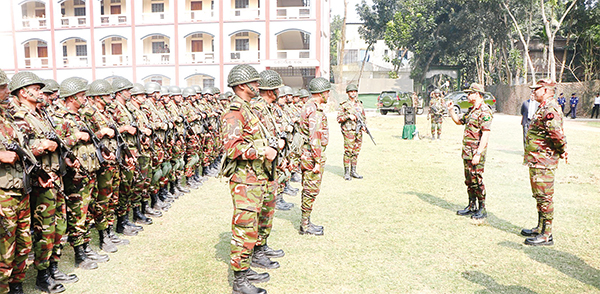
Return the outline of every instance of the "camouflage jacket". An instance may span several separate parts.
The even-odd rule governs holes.
[[[322,104],[318,104],[312,97],[306,103],[301,112],[301,118],[299,126],[299,131],[305,136],[305,146],[308,146],[314,160],[316,162],[322,165],[325,161],[325,151],[329,138],[329,134],[327,118],[323,110]]]
[[[90,129],[111,152],[111,153],[116,154],[117,148],[118,147],[116,138],[116,134],[112,138],[107,137],[109,136],[100,137],[98,133],[102,128],[108,128],[112,125],[117,125],[114,121],[106,112],[100,111],[96,108],[90,104],[86,104],[85,106],[79,109],[79,113],[84,122]],[[115,160],[107,160],[108,164],[114,165],[117,163]]]
[[[429,109],[429,113],[431,117],[439,117],[443,116],[445,108],[445,101],[444,99],[440,97],[440,98],[431,99],[429,104],[430,108]]]
[[[561,108],[554,99],[547,99],[541,103],[532,120],[526,136],[525,159],[529,167],[540,168],[553,169],[557,167],[560,156],[566,152],[566,138],[563,131],[563,118]]]
[[[20,160],[17,160],[14,164],[0,163],[0,188],[4,189],[7,194],[9,189],[21,189],[24,187],[23,182],[23,167]],[[16,141],[20,146],[24,146],[24,142],[23,135],[12,121],[12,116],[5,111],[4,106],[0,106],[0,140],[3,142],[0,145],[0,151],[6,151],[5,143],[8,144]],[[12,194],[12,196],[18,196],[22,194],[17,192],[16,194]]]
[[[96,149],[92,142],[91,137],[87,142],[80,141],[76,138],[75,133],[80,131],[82,127],[82,123],[80,116],[76,113],[65,108],[63,109],[58,109],[51,117],[53,120],[56,132],[57,135],[62,138],[65,143],[73,152],[84,168],[91,172],[97,171],[100,167],[99,161],[96,154]]]
[[[267,183],[268,178],[264,168],[266,141],[265,135],[261,129],[259,118],[252,112],[250,103],[235,95],[232,100],[229,111],[223,117],[222,131],[224,135],[224,146],[227,158],[236,161],[236,167],[230,180],[233,182],[259,185]]]
[[[486,103],[482,102],[479,107],[475,108],[474,106],[470,107],[468,110],[460,119],[461,124],[465,125],[463,140],[462,158],[466,160],[471,160],[478,148],[482,135],[484,131],[490,131],[493,116],[490,108]],[[487,150],[487,145],[482,154],[483,157]]]
[[[115,99],[108,108],[114,120],[118,126],[122,126],[126,125],[133,126],[137,127],[137,121],[127,108],[126,106],[116,99]],[[136,138],[137,134],[133,135],[126,131],[121,133],[121,134],[131,151],[135,153],[137,149]]]
[[[340,109],[338,113],[337,120],[341,125],[342,131],[351,131],[355,132],[357,127],[357,120],[351,120],[349,115],[353,115],[358,118],[361,117],[366,125],[366,117],[363,106],[361,101],[358,100],[352,101],[349,99],[340,104]]]
[[[131,114],[136,122],[138,127],[142,127],[147,128],[152,130],[151,122],[147,114],[149,112],[142,109],[148,106],[142,104],[138,108],[133,102],[129,101],[126,105]],[[140,136],[136,140],[140,140],[140,146],[143,150],[140,150],[140,155],[143,155],[147,157],[150,156],[150,145],[151,139],[141,132],[136,136]]]

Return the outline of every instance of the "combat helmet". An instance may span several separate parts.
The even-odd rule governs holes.
[[[78,93],[87,91],[87,82],[85,79],[78,77],[72,77],[65,79],[60,85],[60,89],[59,91],[60,97],[65,98],[72,96]]]
[[[169,94],[169,87],[165,86],[161,86],[160,89],[160,96],[170,95]]]
[[[287,86],[282,86],[279,90],[279,97],[290,95],[293,95],[293,91],[291,87]]]
[[[299,97],[301,98],[305,98],[310,96],[310,92],[309,94],[308,90],[304,89],[300,89],[299,91],[300,93]]]
[[[255,68],[249,65],[245,64],[241,64],[233,67],[228,76],[228,86],[233,87],[238,85],[256,81],[257,81],[261,78]]]
[[[182,95],[182,91],[180,87],[178,86],[170,86],[169,89],[170,96],[181,95]]]
[[[132,95],[145,94],[146,94],[146,90],[144,86],[145,85],[143,85],[139,83],[134,83],[133,86],[130,91]]]
[[[202,90],[201,94],[204,95],[212,95],[214,94],[214,90],[213,87],[206,87]]]
[[[195,96],[196,94],[196,89],[193,87],[185,87],[182,92],[182,96],[185,98],[187,98],[191,96]]]
[[[7,76],[5,72],[1,69],[0,70],[0,85],[8,85],[8,84],[10,81]]]
[[[92,82],[89,86],[89,88],[87,92],[87,96],[99,96],[110,95],[112,92],[112,85],[107,81],[103,79],[99,79]]]
[[[326,79],[322,77],[318,77],[313,79],[309,82],[308,88],[311,94],[316,94],[324,92],[329,91],[331,90],[331,86],[330,82]]]
[[[346,93],[352,91],[358,91],[358,87],[354,84],[348,84],[346,88]]]
[[[156,92],[160,92],[161,87],[160,84],[159,84],[155,82],[149,82],[145,84],[146,94],[152,94]]]
[[[60,85],[54,80],[52,79],[45,79],[43,81],[45,85],[43,89],[42,87],[42,92],[51,94],[59,90]]]
[[[115,76],[113,80],[112,85],[114,93],[121,92],[119,91],[127,90],[133,88],[133,84],[127,79],[123,77],[119,76]]]
[[[31,85],[40,85],[41,88],[45,86],[44,82],[35,74],[36,73],[24,71],[15,74],[12,78],[8,84],[8,87],[11,94],[15,96],[17,91],[22,88]]]
[[[211,87],[213,88],[213,94],[220,94],[221,92],[219,88],[215,86]]]
[[[274,90],[283,86],[283,82],[281,76],[276,71],[272,70],[263,70],[259,75],[260,77],[258,89],[263,90]]]
[[[196,92],[196,94],[200,94],[202,93],[202,89],[201,87],[197,85],[194,85],[192,86]]]

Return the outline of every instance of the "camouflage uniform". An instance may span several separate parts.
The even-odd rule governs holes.
[[[445,100],[440,96],[430,100],[430,104],[429,113],[431,121],[431,130],[432,138],[434,138],[436,133],[439,140],[442,130],[443,117],[445,106]]]
[[[361,117],[366,124],[366,118],[362,102],[357,100],[353,101],[349,99],[340,104],[341,109],[340,110],[337,117],[337,121],[341,124],[341,131],[344,138],[344,155],[343,160],[344,168],[347,169],[351,166],[356,166],[359,153],[361,149],[363,135],[361,130],[357,131],[357,120],[351,120],[349,116],[353,114],[356,118]]]

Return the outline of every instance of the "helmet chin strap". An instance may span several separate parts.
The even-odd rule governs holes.
[[[258,89],[254,88],[250,83],[246,83],[246,86],[250,88],[249,89],[256,95],[253,97],[258,97],[260,93],[259,93]]]
[[[36,97],[31,92],[28,88],[24,88],[25,92],[27,93],[30,98],[34,98],[36,101],[36,103],[42,103],[45,101],[42,98]]]
[[[327,99],[324,94],[324,92],[322,92],[318,94],[321,96],[321,97],[324,103],[327,103]]]

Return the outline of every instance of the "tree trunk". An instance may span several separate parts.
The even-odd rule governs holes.
[[[478,66],[478,80],[481,84],[485,85],[485,63],[484,59],[485,49],[486,39],[483,39],[483,41],[481,45],[480,58],[480,60]]]
[[[347,11],[347,7],[348,1],[344,0],[344,13],[340,36],[341,40],[340,41],[340,48],[338,66],[338,75],[339,81],[336,81],[337,85],[343,83],[343,64],[345,52],[346,34],[346,27]]]
[[[365,64],[368,54],[369,51],[372,45],[371,43],[370,43],[367,48],[363,60],[359,74],[358,81],[357,79],[357,84],[360,84],[360,82],[364,68]]]
[[[502,3],[511,18],[513,22],[513,25],[517,31],[520,40],[524,48],[524,57],[523,55],[524,63],[524,81],[526,85],[528,82],[528,78],[527,65],[531,71],[532,76],[532,80],[535,81],[535,69],[529,53],[529,49],[528,45],[529,45],[530,34],[528,33],[528,38],[526,42],[522,32],[515,18],[504,0]],[[530,10],[530,20],[528,24],[528,31],[531,25],[531,21],[532,13]]]
[[[562,23],[569,12],[574,6],[578,1],[572,1],[571,5],[567,8],[561,18],[557,23],[556,27],[554,31],[551,30],[550,22],[546,16],[545,9],[544,0],[540,0],[541,12],[545,29],[548,36],[548,65],[550,72],[550,78],[556,82],[556,61],[554,55],[554,43],[555,37],[558,32],[560,28]]]

